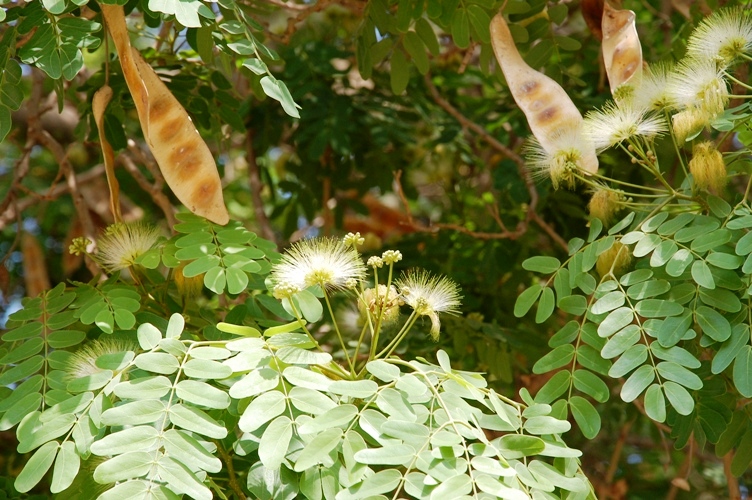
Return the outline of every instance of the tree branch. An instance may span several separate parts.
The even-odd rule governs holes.
[[[149,182],[139,169],[131,157],[126,152],[118,156],[118,161],[136,181],[142,189],[148,193],[154,202],[164,213],[171,230],[177,222],[175,215],[175,210],[167,196],[162,191],[160,184],[157,179],[153,185]]]
[[[17,218],[17,212],[22,212],[32,206],[42,201],[50,201],[70,192],[68,184],[59,184],[49,189],[47,193],[40,193],[32,192],[29,196],[19,199],[0,214],[0,231]],[[104,165],[100,164],[83,173],[76,175],[76,182],[79,187],[96,179],[101,177],[104,173]]]
[[[471,131],[502,155],[510,159],[516,164],[518,172],[528,191],[529,201],[524,219],[520,220],[515,230],[508,230],[498,216],[492,216],[502,230],[501,232],[482,232],[472,231],[460,225],[437,223],[427,227],[415,223],[409,212],[407,201],[399,183],[399,175],[395,176],[398,192],[408,213],[408,218],[414,230],[424,232],[435,232],[442,229],[452,230],[466,234],[474,238],[487,240],[498,239],[516,239],[526,233],[530,222],[534,222],[558,245],[566,251],[568,247],[565,240],[547,223],[540,216],[536,211],[539,198],[536,187],[522,157],[512,149],[498,141],[484,128],[467,117],[440,95],[438,90],[431,80],[430,74],[425,74],[425,82],[429,92],[435,103],[460,123],[464,129]]]
[[[610,497],[614,478],[617,470],[624,445],[634,421],[635,420],[629,420],[622,428],[611,455],[608,467],[604,479],[601,492],[600,490],[598,496],[605,499]]]
[[[234,468],[232,457],[225,449],[220,440],[214,439],[213,441],[217,447],[217,449],[222,460],[227,468],[230,488],[235,494],[239,500],[247,498],[246,494],[243,491],[238,481]],[[224,295],[220,296],[224,298]]]
[[[729,500],[741,500],[741,497],[738,480],[731,471],[731,464],[733,457],[733,452],[731,451],[723,456],[724,472],[727,482],[729,496]]]

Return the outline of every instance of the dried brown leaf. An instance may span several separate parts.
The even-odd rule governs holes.
[[[581,11],[584,19],[588,27],[597,39],[601,41],[603,37],[602,28],[602,21],[604,6],[604,0],[582,0],[581,5]]]

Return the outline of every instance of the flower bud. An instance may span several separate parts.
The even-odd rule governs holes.
[[[391,323],[398,319],[399,313],[400,298],[395,287],[391,286],[387,289],[386,285],[378,285],[378,289],[374,288],[369,288],[364,291],[362,296],[358,303],[359,312],[364,319],[368,313],[375,318],[382,314],[383,309],[382,323],[387,324]]]
[[[613,219],[615,214],[620,210],[622,197],[619,192],[608,189],[599,188],[595,190],[588,205],[588,207],[591,217],[600,219],[605,224],[610,223]]]
[[[727,179],[727,173],[725,164],[721,153],[717,150],[712,142],[708,141],[696,144],[693,149],[693,156],[689,163],[689,168],[694,180],[696,186],[701,189],[717,193],[725,186]]]
[[[596,264],[596,270],[602,278],[610,273],[617,278],[621,277],[630,268],[632,261],[632,255],[629,248],[625,245],[617,241],[607,250],[599,255]]]
[[[685,142],[687,138],[692,136],[699,132],[709,121],[710,117],[697,108],[689,108],[672,116],[672,124],[675,137],[681,143]]]
[[[204,274],[191,277],[187,277],[183,274],[183,270],[186,265],[186,262],[181,262],[179,266],[173,271],[173,280],[177,288],[179,295],[185,300],[194,299],[200,295],[203,287]]]

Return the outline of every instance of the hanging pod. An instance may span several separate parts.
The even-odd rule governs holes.
[[[168,185],[183,204],[194,213],[218,224],[225,224],[230,220],[223,199],[221,183],[213,156],[185,110],[164,84],[154,70],[130,44],[123,7],[119,5],[100,4],[103,15],[119,56],[126,83],[133,98],[146,142],[153,154]]]
[[[613,8],[606,2],[604,6],[602,22],[602,52],[612,94],[620,86],[640,77],[642,70],[642,52],[635,21],[635,12],[628,10],[618,10]]]
[[[562,147],[561,138],[568,136],[567,132],[580,129],[583,119],[581,114],[562,87],[551,78],[530,67],[521,57],[505,20],[501,14],[497,14],[491,21],[490,29],[491,40],[495,55],[504,75],[513,98],[525,115],[533,134],[545,151],[554,156]],[[588,173],[596,173],[598,166],[598,161],[593,147],[588,147],[586,151],[581,151],[581,158],[578,167]]]

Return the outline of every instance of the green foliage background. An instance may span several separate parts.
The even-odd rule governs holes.
[[[731,452],[730,471],[748,481],[752,432],[744,398],[751,396],[748,286],[750,216],[742,184],[731,183],[725,199],[708,197],[707,209],[670,218],[665,211],[644,222],[641,215],[608,229],[587,219],[585,189],[553,191],[547,179],[532,185],[521,171],[520,151],[530,131],[493,60],[488,23],[500,8],[509,17],[524,60],[561,83],[581,111],[597,108],[610,97],[599,60],[600,43],[587,28],[579,2],[457,0],[290,3],[276,2],[131,1],[133,40],[187,110],[217,157],[233,227],[224,230],[165,209],[162,197],[175,204],[145,150],[132,101],[115,58],[109,56],[96,2],[36,1],[3,4],[0,14],[0,159],[2,293],[9,313],[29,291],[24,279],[36,265],[48,270],[50,289],[11,317],[0,353],[3,429],[9,430],[42,401],[91,407],[124,366],[136,366],[160,390],[168,382],[204,384],[214,364],[170,382],[159,369],[172,363],[202,361],[201,356],[181,358],[198,341],[224,342],[220,360],[261,349],[260,344],[231,349],[231,336],[217,327],[219,321],[263,330],[294,320],[267,292],[263,278],[285,244],[304,235],[360,231],[367,238],[365,254],[397,247],[404,256],[399,268],[422,267],[450,276],[463,287],[463,317],[442,319],[442,337],[434,344],[423,322],[399,349],[403,359],[425,358],[422,368],[450,378],[452,371],[436,353],[443,349],[453,369],[485,373],[488,386],[456,391],[495,413],[493,394],[502,394],[535,409],[527,415],[557,421],[567,445],[583,451],[582,468],[600,496],[651,498],[690,485],[689,497],[726,490],[722,457]],[[150,293],[114,278],[97,286],[91,268],[66,256],[72,236],[95,236],[109,221],[91,200],[81,209],[66,182],[74,171],[79,179],[102,178],[98,140],[90,99],[107,77],[116,94],[105,115],[107,139],[123,158],[116,175],[134,208],[174,238],[141,258]],[[623,2],[635,12],[646,61],[675,60],[683,55],[690,30],[717,2],[693,6],[686,18],[668,3]],[[133,342],[136,329],[139,341],[101,367],[108,375],[72,388],[59,379],[65,353],[104,334]],[[33,449],[50,445],[30,429],[3,433],[4,492],[15,498],[12,484]],[[612,246],[621,230],[645,265],[627,275],[598,281],[593,270],[598,256]],[[261,498],[276,497],[262,480],[257,438],[237,444],[237,469],[248,471],[243,488]],[[179,403],[222,410],[240,420],[239,401],[197,386],[178,394]],[[638,184],[653,181],[617,151],[599,157],[612,176]],[[219,466],[206,450],[228,450],[218,426],[201,444],[185,439],[206,461],[190,465],[205,475]],[[172,280],[179,268],[186,278],[203,275],[204,289],[196,299],[185,299]],[[177,337],[173,313],[183,313],[193,337],[155,347]],[[748,107],[729,117],[730,128],[748,134]],[[21,229],[36,238],[43,260],[21,247]],[[627,306],[650,320],[626,333]],[[187,494],[207,495],[198,475],[184,480]],[[214,491],[229,492],[227,465],[223,458]],[[549,438],[512,445],[538,455]],[[522,420],[490,427],[501,434],[522,428]],[[117,428],[144,409],[104,421]],[[321,325],[316,337],[335,346],[331,330]],[[353,397],[375,397],[388,391],[381,385]],[[174,424],[178,429],[199,432],[197,420]],[[174,359],[151,363],[139,349]],[[68,459],[77,453],[69,440],[59,451]],[[34,492],[57,491],[47,478]],[[59,110],[75,117],[70,121],[49,119]],[[287,435],[289,423],[277,419],[277,433]],[[657,144],[657,155],[670,154],[671,144]],[[287,347],[308,348],[291,334]],[[128,442],[134,438],[123,430],[110,434]],[[264,467],[280,458],[265,451]],[[354,446],[358,438],[344,432],[342,440]],[[243,259],[225,259],[243,246]],[[317,362],[301,354],[305,369]],[[544,434],[532,423],[530,435]],[[40,338],[43,327],[56,332]]]

